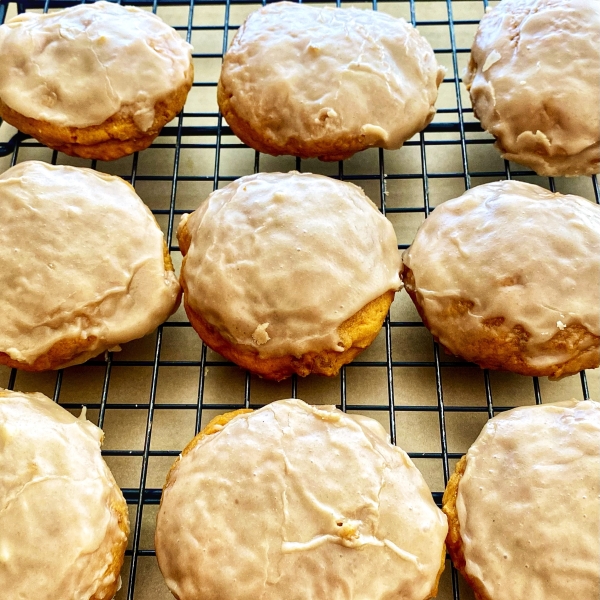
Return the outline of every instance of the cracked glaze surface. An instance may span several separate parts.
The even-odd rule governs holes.
[[[0,175],[0,246],[4,249],[0,254],[0,351],[21,362],[32,363],[60,340],[97,338],[87,354],[76,361],[81,362],[119,344],[141,337],[154,329],[170,315],[178,299],[179,285],[173,272],[164,270],[164,237],[152,214],[129,185],[119,178],[90,170],[31,161],[19,164]]]
[[[231,96],[231,105],[237,115],[255,130],[267,130],[269,139],[283,148],[292,139],[320,141],[333,135],[364,138],[366,145],[376,145],[386,148],[399,148],[405,140],[425,127],[433,118],[438,88],[445,70],[437,64],[431,45],[405,20],[369,10],[320,8],[280,1],[251,13],[237,34],[224,59],[221,77],[222,86]]]
[[[400,256],[393,226],[357,186],[319,175],[292,173],[264,173],[243,177],[210,195],[201,207],[189,216],[183,216],[178,232],[185,225],[192,240],[181,271],[188,292],[186,302],[229,341],[254,347],[261,356],[300,356],[306,352],[327,349],[342,351],[337,327],[386,291],[400,289]]]
[[[475,111],[484,128],[497,137],[499,148],[506,158],[531,167],[541,175],[577,175],[598,173],[600,169],[600,111],[598,107],[600,96],[600,0],[503,0],[481,20],[472,49],[471,58],[464,80],[470,92]]]
[[[481,327],[484,320],[502,317],[507,330],[520,324],[530,335],[524,350],[528,363],[539,367],[554,363],[562,357],[541,348],[560,330],[572,325],[582,325],[597,337],[600,332],[600,207],[578,196],[555,194],[538,186],[516,181],[501,181],[475,187],[456,199],[450,200],[437,207],[420,228],[412,245],[403,255],[403,263],[413,271],[416,290],[432,334],[450,351],[462,354],[456,342]],[[470,300],[474,305],[448,330],[447,304],[460,300]],[[568,349],[563,359],[568,360]]]
[[[135,124],[144,132],[153,124],[155,103],[166,97],[186,81],[191,61],[191,47],[174,30],[153,14],[134,7],[124,7],[110,2],[97,2],[46,14],[27,12],[15,17],[0,27],[0,97],[8,106],[22,115],[62,126],[85,127],[100,124],[122,109],[132,114]]]
[[[436,507],[421,474],[402,450],[390,445],[384,429],[374,420],[345,414],[331,406],[312,407],[299,400],[277,401],[255,412],[234,417],[220,432],[205,437],[174,467],[164,493],[157,522],[156,539],[157,558],[168,585],[180,600],[278,600],[282,598],[298,600],[376,600],[383,599],[422,600],[430,594],[442,565],[442,550],[447,528],[446,516]]]
[[[595,600],[600,595],[600,404],[591,401],[583,402],[573,401],[515,409],[501,414],[490,420],[468,452],[466,470],[460,481],[456,503],[467,573],[482,582],[489,598],[493,600],[527,599],[532,600]]]
[[[115,559],[112,554],[115,544],[124,543],[127,534],[119,528],[115,505],[126,511],[125,501],[101,455],[102,431],[84,418],[76,418],[45,396],[39,393],[25,394],[0,389],[0,587],[2,597],[12,600],[17,598],[41,600],[87,600],[103,587],[114,582],[119,573],[106,574]]]

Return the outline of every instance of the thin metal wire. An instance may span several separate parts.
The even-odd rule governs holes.
[[[240,401],[226,398],[208,402],[206,372],[210,369],[232,369],[231,363],[217,357],[202,343],[199,355],[172,360],[161,357],[167,334],[181,335],[191,328],[187,321],[170,321],[158,328],[152,358],[120,360],[111,353],[88,362],[87,367],[102,373],[97,401],[86,403],[88,410],[98,410],[98,426],[105,426],[107,413],[116,414],[120,411],[140,411],[146,416],[142,448],[107,449],[103,453],[107,458],[142,459],[137,487],[123,488],[127,502],[134,510],[128,579],[124,596],[129,600],[152,600],[136,593],[140,557],[154,557],[154,549],[142,547],[143,516],[145,507],[159,504],[162,489],[148,485],[149,461],[155,458],[175,459],[181,450],[158,450],[152,448],[152,431],[156,415],[181,411],[195,411],[194,431],[201,430],[205,410],[225,411],[240,408]],[[378,360],[358,359],[340,372],[339,407],[345,411],[367,411],[387,416],[392,443],[406,434],[401,417],[415,414],[438,416],[439,448],[426,451],[413,451],[408,454],[415,460],[436,461],[441,464],[444,485],[450,476],[451,462],[462,456],[450,445],[448,423],[451,416],[470,414],[488,417],[513,407],[493,400],[494,382],[488,371],[483,372],[485,403],[457,405],[448,402],[445,378],[458,368],[478,372],[478,367],[442,357],[439,345],[433,342],[431,359],[410,360],[394,356],[396,334],[402,339],[411,331],[424,331],[421,321],[395,321],[388,315],[384,325],[385,357]],[[443,82],[454,87],[457,108],[442,107],[435,122],[404,146],[419,149],[420,171],[412,173],[389,172],[388,153],[379,149],[377,173],[349,174],[341,161],[333,178],[377,185],[382,213],[388,217],[422,213],[426,219],[434,208],[431,204],[432,186],[439,180],[463,181],[467,189],[474,178],[511,178],[529,176],[532,172],[506,162],[496,171],[476,171],[469,168],[469,154],[489,145],[494,140],[468,137],[481,131],[479,124],[465,119],[473,110],[461,107],[459,57],[469,52],[469,48],[458,47],[456,27],[477,24],[473,19],[454,19],[453,10],[462,0],[437,0],[447,13],[447,19],[419,19],[420,0],[371,0],[372,9],[379,10],[385,4],[403,5],[408,9],[411,22],[417,26],[448,28],[450,47],[436,48],[436,53],[451,60],[452,72]],[[215,189],[241,175],[221,173],[223,151],[245,147],[234,138],[218,112],[185,111],[174,124],[164,128],[162,137],[151,148],[173,150],[172,175],[139,174],[138,154],[134,156],[127,180],[134,186],[147,182],[170,182],[169,207],[153,209],[153,213],[167,219],[166,234],[170,249],[177,252],[178,246],[173,240],[175,218],[186,211],[176,205],[181,183],[205,182]],[[266,0],[127,0],[123,3],[150,8],[154,12],[163,7],[187,7],[187,22],[174,25],[190,42],[193,34],[222,33],[221,47],[209,52],[193,52],[194,60],[200,63],[222,58],[232,33],[240,26],[231,19],[233,6],[266,4]],[[197,394],[193,401],[157,402],[157,394],[161,373],[170,368],[199,369]],[[124,368],[151,369],[150,387],[146,401],[134,403],[110,396],[111,383]],[[435,396],[430,404],[410,404],[397,390],[402,373],[411,369],[426,369],[435,379]],[[366,376],[370,369],[386,369],[385,392],[373,404],[350,395],[355,369]],[[212,174],[181,174],[182,152],[193,149],[214,150],[214,168]],[[460,147],[462,169],[444,174],[428,167],[428,152],[434,148]],[[390,184],[412,181],[421,182],[423,203],[391,207],[387,197]],[[10,156],[11,167],[17,162],[21,150],[43,147],[20,133],[0,145],[0,156]],[[33,9],[49,10],[74,5],[72,0],[26,0],[15,3],[18,12]],[[69,371],[57,371],[53,387],[53,399],[67,408],[75,410],[80,404],[60,400]],[[223,24],[195,22],[205,7],[223,7]],[[243,407],[256,408],[253,379],[247,372],[243,378]],[[457,572],[452,568],[450,577],[453,599],[461,600]],[[535,403],[542,403],[542,388],[537,378],[531,378]],[[586,375],[583,371],[580,376],[583,397],[589,400],[590,392]],[[289,383],[290,396],[298,397],[299,379],[294,376]],[[193,88],[216,88],[216,81],[196,80]],[[6,386],[12,390],[17,383],[18,371],[11,369]],[[0,0],[0,23],[5,20],[9,0]],[[597,177],[591,177],[596,202],[600,204],[600,190]],[[262,156],[256,151],[252,170],[259,173]],[[433,489],[434,500],[440,505],[443,489]],[[301,172],[305,163],[296,158],[294,167]],[[457,134],[453,139],[438,139],[439,134]],[[329,0],[332,5],[343,6],[342,0]],[[190,124],[197,118],[205,119],[202,125]],[[548,188],[555,190],[555,180],[549,179]],[[53,151],[51,160],[55,165],[59,155]],[[483,9],[487,8],[488,0],[481,0]],[[92,168],[99,166],[92,160]]]
[[[129,572],[129,586],[127,592],[127,600],[133,600],[134,595],[138,562],[135,558],[139,555],[140,537],[141,535],[144,504],[144,492],[148,473],[150,446],[152,431],[158,374],[158,365],[162,343],[163,333],[162,327],[159,327],[157,333],[151,385],[144,440],[144,448],[142,456],[142,464],[141,468],[138,498],[136,503],[137,507],[132,535],[132,552],[133,560],[131,560]]]

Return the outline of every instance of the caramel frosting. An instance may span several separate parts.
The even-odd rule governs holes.
[[[578,196],[553,193],[535,185],[514,181],[501,181],[475,187],[461,196],[441,204],[421,226],[412,245],[403,255],[403,263],[413,271],[414,287],[432,334],[451,352],[462,355],[454,340],[468,338],[468,334],[480,328],[487,319],[504,318],[503,327],[509,330],[519,324],[530,335],[522,351],[529,365],[540,367],[562,360],[558,354],[549,354],[541,347],[560,330],[579,324],[596,336],[600,335],[600,207]],[[449,330],[445,325],[449,302],[467,300],[473,304]]]
[[[231,104],[237,115],[254,129],[263,130],[272,143],[282,146],[295,139],[319,142],[333,135],[365,139],[365,144],[395,149],[427,125],[434,116],[437,90],[446,69],[437,64],[431,45],[405,20],[369,10],[319,8],[287,2],[278,2],[266,6],[251,14],[238,32],[225,56],[221,73],[221,84],[232,95]]]
[[[0,246],[4,249],[0,255],[0,351],[21,362],[32,363],[60,340],[96,338],[88,353],[75,361],[81,362],[121,343],[141,337],[153,330],[173,312],[178,301],[180,288],[174,273],[164,268],[164,236],[153,216],[129,184],[116,177],[81,168],[50,165],[32,160],[19,164],[0,175]]]
[[[186,302],[228,341],[254,347],[260,356],[300,356],[309,351],[333,350],[344,351],[336,328],[367,304],[386,292],[400,289],[400,256],[393,226],[357,186],[318,175],[289,172],[246,176],[211,194],[202,206],[192,214],[183,216],[178,233],[185,227],[191,236],[191,243],[182,268],[182,279],[186,293]]]
[[[312,407],[299,400],[281,400],[251,413],[236,416],[218,432],[203,438],[174,465],[165,488],[157,521],[155,544],[159,566],[171,591],[181,600],[279,600],[283,598],[377,600],[382,599],[424,600],[434,591],[441,567],[447,524],[445,515],[437,508],[420,473],[403,450],[390,444],[384,429],[372,419],[347,415],[332,406]]]
[[[459,483],[456,504],[467,574],[480,582],[490,600],[513,600],[520,598],[543,600],[594,599],[600,596],[600,404],[593,401],[573,401],[513,409],[490,420],[468,452],[465,472]]]
[[[116,547],[125,547],[128,525],[119,526],[119,513],[126,516],[126,503],[101,455],[102,431],[82,416],[78,419],[40,393],[27,394],[0,390],[0,588],[3,598],[11,599],[62,600],[88,600],[108,585],[113,584],[118,576],[110,566],[119,558],[112,555]]]
[[[154,105],[178,88],[189,78],[191,66],[191,46],[157,16],[141,9],[103,1],[45,14],[27,12],[19,15],[0,27],[0,98],[12,109],[25,116],[62,126],[85,127],[100,124],[120,111],[130,113],[140,131],[148,131],[154,120]]]
[[[600,172],[600,111],[598,107],[600,92],[600,3],[595,0],[504,0],[481,19],[471,53],[471,59],[464,80],[470,91],[474,109],[484,128],[494,135],[505,158],[531,167],[541,175],[580,175]]]

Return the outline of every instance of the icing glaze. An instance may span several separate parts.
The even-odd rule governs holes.
[[[501,181],[475,187],[461,196],[441,204],[421,226],[412,245],[403,255],[403,263],[413,271],[416,290],[432,333],[450,351],[462,355],[454,340],[480,327],[483,321],[500,317],[505,319],[503,326],[509,329],[520,324],[530,335],[523,352],[529,364],[540,367],[561,360],[556,354],[549,355],[541,346],[566,326],[579,324],[598,337],[600,332],[600,207],[578,196],[556,194],[534,185],[515,181]],[[445,326],[448,302],[467,299],[474,304],[450,330]]]
[[[182,218],[178,232],[185,226],[193,238],[181,270],[187,289],[186,302],[228,341],[253,346],[261,356],[300,356],[306,352],[330,349],[342,351],[337,327],[386,291],[400,289],[400,258],[393,226],[357,186],[317,175],[293,173],[265,173],[243,177],[213,193],[197,211]]]
[[[225,56],[221,73],[221,84],[232,95],[231,105],[238,116],[250,124],[253,129],[264,130],[271,141],[283,146],[292,139],[318,142],[332,135],[362,137],[367,145],[377,145],[386,148],[399,148],[405,140],[425,127],[433,118],[438,87],[445,71],[437,63],[431,46],[414,28],[403,20],[369,10],[320,8],[279,1],[251,13],[238,32]]]
[[[32,363],[60,340],[97,338],[88,354],[77,359],[81,362],[121,343],[141,337],[154,329],[172,313],[178,300],[179,285],[173,272],[164,269],[164,236],[153,216],[131,187],[121,179],[90,170],[31,161],[18,164],[0,176],[0,246],[5,249],[0,255],[0,351],[21,362]]]
[[[122,513],[126,510],[125,501],[101,455],[102,431],[84,418],[76,418],[41,393],[24,394],[0,389],[0,590],[6,599],[31,598],[38,600],[88,600],[119,577],[109,569],[117,558],[113,554],[119,545],[125,546],[127,533],[120,528],[115,507]]]
[[[292,597],[304,600],[376,600],[401,597],[405,600],[424,600],[432,592],[442,564],[442,551],[447,528],[446,517],[436,506],[418,469],[402,449],[390,445],[384,429],[372,419],[347,415],[331,406],[312,407],[299,400],[282,400],[251,413],[237,416],[218,432],[205,437],[174,466],[164,491],[156,529],[156,549],[159,565],[170,589],[182,600],[202,599],[273,600]]]
[[[15,17],[0,27],[0,97],[8,106],[22,115],[62,126],[85,127],[100,124],[121,110],[131,114],[138,128],[143,131],[149,130],[154,120],[154,105],[181,86],[189,77],[192,47],[158,17],[145,10],[104,1],[77,6],[46,14],[27,12]]]
[[[481,581],[490,600],[514,600],[518,598],[541,600],[594,599],[600,595],[600,407],[599,403],[573,401],[530,407],[522,407],[500,414],[488,422],[467,455],[466,469],[459,483],[456,502],[467,575]]]
[[[463,81],[470,90],[475,111],[484,128],[497,137],[499,147],[505,158],[533,167],[540,175],[591,174],[600,170],[600,112],[597,107],[600,89],[600,3],[594,0],[504,0],[482,18],[472,49],[471,60]]]

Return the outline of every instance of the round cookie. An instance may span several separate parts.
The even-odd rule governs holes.
[[[557,378],[600,365],[600,207],[578,196],[553,193],[534,185],[513,181],[501,181],[479,186],[439,206],[421,226],[412,245],[403,255],[403,281],[425,324],[437,340],[451,353],[476,363],[483,368],[508,370],[525,375]]]
[[[32,371],[55,369],[82,362],[119,345],[150,333],[176,310],[180,300],[180,288],[172,266],[162,232],[152,214],[139,198],[132,187],[121,179],[90,170],[31,161],[19,164],[0,175],[0,281],[0,364]]]
[[[600,591],[600,501],[600,406],[597,402],[572,400],[568,402],[517,408],[500,414],[488,422],[466,456],[462,458],[448,484],[443,501],[449,524],[447,545],[454,564],[471,585],[478,600],[561,600],[597,598]]]
[[[182,218],[177,234],[184,259],[181,272],[185,308],[192,325],[209,346],[237,364],[266,378],[280,380],[294,373],[304,376],[310,373],[333,375],[373,341],[380,329],[400,283],[400,256],[393,227],[357,186],[317,175],[293,173],[265,173],[243,177],[212,194],[198,210]]]
[[[437,64],[431,45],[405,20],[370,10],[319,8],[288,2],[277,2],[263,7],[250,15],[238,32],[224,58],[217,93],[220,110],[233,131],[243,142],[259,151],[273,155],[290,154],[304,158],[315,157],[328,161],[341,160],[372,146],[395,149],[429,124],[435,113],[435,100],[446,69]]]
[[[26,12],[15,17],[0,27],[0,117],[51,148],[79,157],[104,160],[113,160],[148,147],[166,124],[181,111],[193,80],[192,47],[156,15],[134,7],[126,7],[110,2],[95,2],[45,14]]]
[[[0,588],[3,598],[29,600],[110,600],[120,586],[120,574],[129,532],[128,509],[122,494],[101,455],[102,431],[82,416],[78,419],[40,393],[20,393],[0,389]]]
[[[589,175],[600,172],[600,112],[598,108],[600,77],[600,4],[597,0],[503,0],[482,18],[472,47],[470,62],[463,80],[470,92],[473,108],[483,127],[496,138],[496,145],[504,158],[528,166],[541,175]]]
[[[155,544],[159,566],[173,595],[180,600],[279,600],[284,597],[299,600],[381,600],[385,599],[422,600],[435,596],[445,557],[446,518],[434,503],[427,485],[409,457],[399,448],[391,445],[383,428],[373,419],[345,414],[331,406],[312,407],[299,400],[279,400],[255,412],[239,411],[218,417],[188,445],[167,476],[157,520]]]

